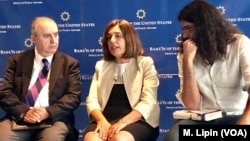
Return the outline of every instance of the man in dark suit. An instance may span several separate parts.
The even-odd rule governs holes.
[[[74,126],[75,119],[73,111],[80,105],[81,99],[80,70],[80,65],[77,60],[70,56],[58,51],[59,38],[57,25],[54,20],[48,17],[36,17],[32,23],[31,28],[31,38],[35,46],[34,49],[10,56],[9,60],[4,78],[0,90],[0,106],[6,113],[5,117],[3,117],[0,123],[0,141],[14,141],[16,140],[21,141],[61,141],[68,140],[73,141],[78,139],[78,133]],[[48,60],[49,66],[48,65],[49,70],[46,78],[47,80],[41,91],[39,93],[34,105],[30,106],[27,103],[27,92],[36,81],[39,73],[44,65],[41,60],[45,58]],[[51,127],[31,130],[19,130],[17,131],[12,129],[12,121],[19,123],[21,122],[27,124],[32,125],[41,123],[45,121],[50,121],[52,125]]]

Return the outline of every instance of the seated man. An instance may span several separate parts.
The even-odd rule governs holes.
[[[11,56],[9,59],[6,71],[0,90],[0,107],[6,112],[6,116],[0,121],[0,141],[13,141],[17,140],[30,141],[28,140],[37,141],[64,141],[66,138],[71,141],[77,141],[78,137],[78,133],[74,126],[74,116],[73,112],[79,105],[81,101],[80,69],[79,68],[80,64],[77,60],[61,52],[57,51],[59,42],[58,27],[54,20],[48,17],[38,17],[32,22],[31,29],[31,38],[36,48]],[[52,127],[44,127],[39,129],[25,130],[13,129],[12,122],[32,125],[42,123],[45,121],[49,121]]]

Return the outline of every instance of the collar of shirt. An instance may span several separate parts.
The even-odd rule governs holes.
[[[41,56],[37,51],[35,48],[35,57],[34,62],[35,64],[33,65],[39,65],[43,66],[42,61],[43,58],[46,58],[48,60],[49,64],[49,69],[52,61],[53,55],[46,57]]]

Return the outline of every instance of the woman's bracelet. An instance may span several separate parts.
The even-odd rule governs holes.
[[[126,124],[127,127],[128,123],[126,120],[125,120],[121,118],[119,121],[120,122]]]

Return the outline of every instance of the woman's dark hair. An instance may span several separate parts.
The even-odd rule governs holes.
[[[123,58],[131,58],[139,56],[144,54],[144,51],[140,40],[139,37],[131,23],[126,20],[122,19],[115,19],[111,21],[110,21],[105,28],[104,33],[103,31],[102,41],[101,39],[103,50],[104,60],[108,61],[115,60],[115,57],[109,52],[108,45],[109,37],[108,32],[109,32],[111,28],[118,25],[122,33],[123,37],[125,41],[126,50],[124,54],[123,53]]]
[[[236,33],[240,33],[240,31],[233,25],[227,20],[224,17],[217,9],[216,7],[209,3],[203,0],[194,0],[183,8],[180,12],[178,16],[178,20],[181,21],[186,21],[194,24],[196,33],[195,39],[193,39],[197,46],[198,47],[197,52],[204,61],[210,64],[214,63],[217,60],[224,60],[227,55],[227,45],[235,40],[234,34]]]

